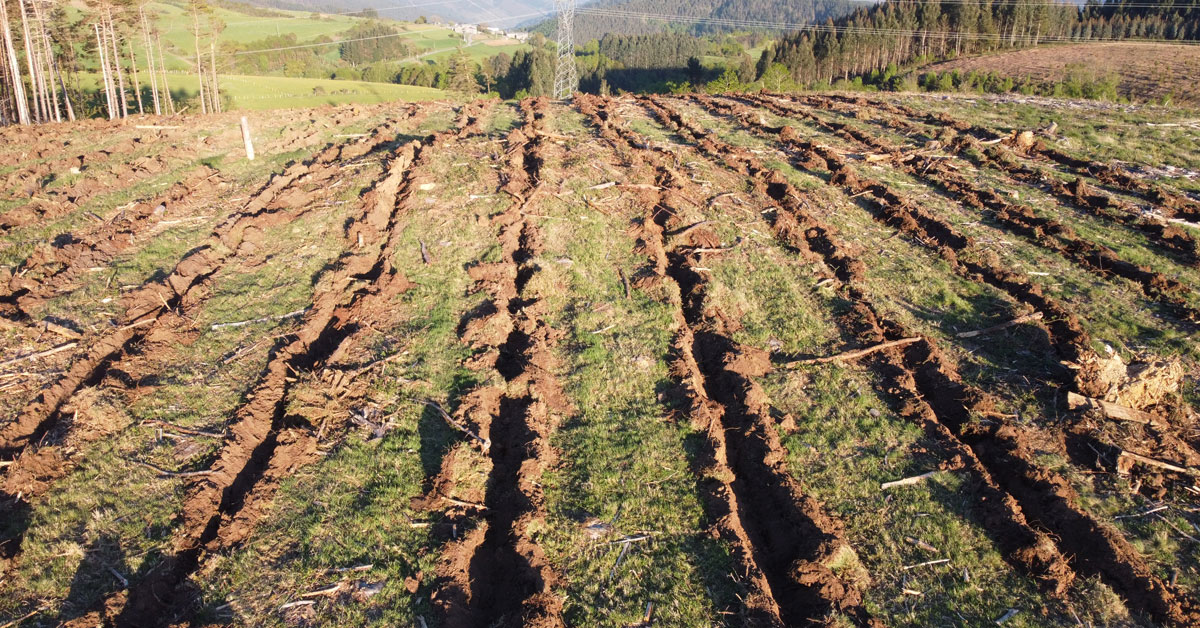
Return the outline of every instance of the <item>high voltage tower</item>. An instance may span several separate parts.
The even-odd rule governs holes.
[[[554,98],[569,98],[576,90],[578,86],[578,78],[574,55],[572,28],[575,12],[575,0],[555,0],[555,7],[558,18],[557,37],[557,60],[554,89]]]

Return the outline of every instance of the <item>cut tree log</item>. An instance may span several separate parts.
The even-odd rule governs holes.
[[[1153,414],[1100,399],[1087,397],[1073,392],[1068,392],[1067,399],[1068,405],[1072,410],[1085,409],[1093,409],[1099,411],[1110,419],[1136,423],[1158,427],[1166,427],[1168,423]]]

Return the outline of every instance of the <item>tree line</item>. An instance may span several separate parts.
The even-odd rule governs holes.
[[[162,34],[149,14],[146,0],[86,0],[81,8],[64,0],[0,0],[0,125],[55,122],[99,115],[114,119],[142,113],[173,114],[189,108],[201,112],[219,112],[226,108],[229,98],[222,96],[217,78],[218,50],[216,40],[225,26],[205,0],[188,0],[182,8],[189,25],[192,49],[185,53],[198,80],[199,94],[183,103],[184,93],[171,91]],[[84,84],[84,73],[98,74],[98,86],[93,90]]]
[[[841,17],[852,12],[856,3],[849,0],[601,0],[583,5],[596,12],[578,12],[572,30],[579,41],[603,38],[606,34],[623,35],[645,35],[668,31],[701,36],[742,30],[746,27],[731,26],[725,20],[750,20],[767,24],[808,24]],[[551,18],[533,27],[532,32],[538,32],[552,37],[557,28],[557,18]],[[684,16],[698,20],[669,20],[635,16],[630,14],[673,16]],[[603,11],[614,11],[608,15]]]
[[[1181,40],[1200,40],[1200,0],[1168,0],[1152,4],[1145,0],[1090,0],[1083,6],[1048,3],[1044,0],[954,0],[943,3],[937,0],[887,0],[882,3],[789,35],[764,51],[757,63],[757,78],[784,72],[797,84],[826,83],[900,67],[962,55],[1033,46],[1050,42],[1077,42],[1132,39]]]

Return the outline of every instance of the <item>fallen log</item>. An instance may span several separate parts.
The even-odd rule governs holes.
[[[1085,409],[1093,409],[1099,411],[1110,419],[1136,423],[1158,427],[1166,427],[1167,423],[1158,417],[1150,413],[1127,407],[1100,399],[1086,397],[1073,392],[1068,392],[1067,399],[1068,405],[1072,410]]]

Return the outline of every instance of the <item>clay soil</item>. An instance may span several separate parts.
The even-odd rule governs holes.
[[[1157,164],[1111,164],[1051,135],[1001,133],[961,113],[909,100],[767,93],[430,104],[262,114],[264,161],[238,160],[238,136],[213,118],[178,118],[149,133],[98,121],[22,134],[3,132],[0,283],[0,620],[38,625],[799,626],[970,625],[1200,625],[1200,433],[1197,426],[1200,201],[1187,190],[1141,175]],[[1199,58],[1171,46],[1057,46],[1053,58],[1107,59],[1139,90]],[[1034,50],[989,57],[986,67],[1051,79],[1057,71]]]

